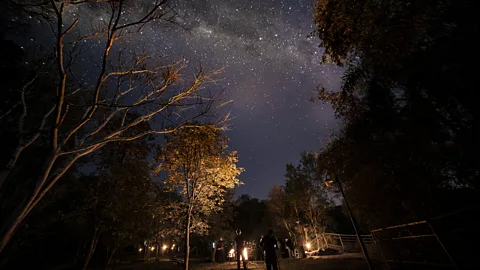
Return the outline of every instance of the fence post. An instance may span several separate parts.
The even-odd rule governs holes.
[[[435,231],[429,222],[428,221],[426,222],[435,236],[440,245],[445,252],[451,262],[453,267],[458,270],[458,268],[452,257],[451,257],[449,253],[445,247]]]
[[[384,254],[382,249],[380,245],[380,243],[377,237],[376,236],[375,232],[373,232],[369,225],[369,229],[371,233],[373,240],[375,243],[377,247],[380,252],[382,258],[386,267],[386,269],[390,269],[389,265]]]
[[[322,237],[324,241],[324,249],[326,248],[330,248],[329,247],[328,243],[325,237],[325,235],[326,234],[322,233]]]
[[[346,251],[343,243],[342,238],[340,234],[337,234],[339,238],[341,246],[342,246],[342,253]]]

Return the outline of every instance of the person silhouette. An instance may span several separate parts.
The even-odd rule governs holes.
[[[244,238],[240,229],[237,229],[236,232],[235,242],[235,246],[237,265],[237,270],[240,270],[240,260],[242,260],[243,264],[243,269],[246,270],[247,270],[247,259],[244,255],[243,257],[243,250],[245,249],[246,245],[246,243],[245,238]]]
[[[273,233],[273,229],[269,229],[268,234],[264,237],[262,239],[260,244],[263,248],[265,251],[265,259],[267,270],[271,270],[273,266],[273,270],[278,270],[278,264],[277,260],[276,251],[278,248],[277,240]]]

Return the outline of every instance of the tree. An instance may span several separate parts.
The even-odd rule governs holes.
[[[310,231],[316,239],[317,248],[320,248],[320,235],[324,230],[326,219],[327,209],[331,206],[328,202],[322,181],[318,179],[318,169],[317,154],[313,152],[305,152],[301,154],[301,161],[296,167],[290,163],[286,167],[286,172],[285,191],[287,195],[287,200],[292,206],[296,216],[297,221],[301,224],[307,225],[306,229]],[[303,227],[301,235],[305,234]]]
[[[239,196],[239,197],[236,201],[234,209],[234,225],[235,229],[239,229],[242,231],[242,235],[248,240],[258,240],[261,235],[266,233],[268,228],[268,220],[265,216],[266,212],[266,202],[258,199],[257,198],[253,198],[246,194],[244,194]]]
[[[166,138],[165,146],[161,150],[159,156],[155,159],[161,163],[154,171],[155,176],[165,171],[168,175],[165,184],[178,190],[183,198],[182,210],[184,214],[185,260],[185,270],[189,269],[190,235],[191,231],[202,233],[207,229],[206,218],[216,211],[220,210],[225,201],[225,195],[228,190],[242,183],[236,178],[244,170],[236,166],[237,161],[236,152],[226,153],[227,138],[223,136],[220,131],[210,124],[197,127],[185,127],[177,130]]]
[[[200,91],[216,72],[209,73],[202,70],[196,73],[191,82],[178,85],[185,62],[179,62],[161,66],[156,58],[137,53],[131,53],[114,45],[121,42],[122,38],[150,22],[162,20],[171,21],[173,13],[166,0],[156,1],[141,9],[145,11],[136,22],[128,20],[128,13],[139,8],[127,8],[129,1],[124,0],[112,1],[66,1],[43,1],[33,4],[29,2],[25,4],[14,1],[7,1],[10,6],[21,7],[22,11],[27,11],[52,24],[56,36],[54,52],[56,65],[56,87],[49,89],[54,98],[43,104],[44,110],[34,113],[29,110],[31,105],[25,97],[28,89],[34,89],[33,84],[37,82],[38,76],[33,76],[19,87],[20,97],[2,116],[8,122],[15,122],[18,127],[18,139],[12,152],[0,174],[0,188],[6,183],[14,181],[17,166],[21,166],[22,155],[25,149],[41,144],[45,150],[36,160],[43,160],[35,183],[27,193],[26,200],[22,201],[9,210],[10,215],[4,222],[1,232],[0,252],[2,252],[20,225],[34,208],[76,162],[83,157],[100,149],[109,143],[121,141],[133,141],[150,134],[165,134],[170,133],[182,126],[185,119],[205,114],[216,98],[203,98]],[[80,63],[76,61],[82,53],[81,44],[96,38],[105,46],[100,58],[96,77],[93,84],[80,82],[77,75]],[[80,36],[74,38],[75,28],[78,24],[88,23],[89,18],[74,18],[76,13],[67,12],[72,8],[86,8],[91,4],[108,11],[110,16],[104,26],[87,34],[76,33]],[[139,125],[154,120],[169,124],[169,128],[163,125],[135,134],[128,134],[129,130]],[[197,114],[177,118],[178,114],[183,112],[188,108],[194,108]],[[113,119],[121,119],[120,124],[117,128],[109,130]],[[40,119],[36,125],[28,124],[31,116]],[[82,16],[88,16],[89,12],[81,12]]]
[[[294,239],[294,230],[295,218],[291,209],[288,203],[287,197],[284,186],[273,186],[270,190],[268,195],[267,206],[267,210],[268,214],[271,218],[273,220],[273,224],[277,227],[278,231],[284,232],[289,235],[290,238]]]
[[[143,225],[144,221],[150,219],[155,212],[157,206],[156,199],[156,193],[153,187],[153,183],[149,173],[150,169],[147,156],[151,150],[146,137],[140,139],[130,143],[120,142],[111,143],[98,152],[98,173],[92,180],[86,188],[89,192],[84,193],[84,203],[80,206],[89,209],[89,216],[93,232],[83,267],[86,270],[95,250],[98,242],[103,240],[105,245],[109,247],[107,264],[121,245],[137,243],[151,237],[151,227]],[[149,130],[149,126],[145,123],[132,129],[128,133],[135,133],[135,129]]]
[[[471,101],[476,91],[475,75],[470,67],[469,55],[479,44],[467,41],[478,34],[478,23],[469,22],[467,18],[471,14],[474,1],[378,1],[359,0],[355,1],[341,1],[318,0],[315,13],[318,35],[325,50],[324,60],[332,59],[335,63],[348,65],[340,92],[335,92],[319,87],[319,99],[332,104],[336,114],[343,122],[343,126],[319,155],[319,168],[323,174],[337,175],[345,185],[348,198],[356,215],[377,227],[432,217],[472,203],[474,194],[478,192],[478,173],[480,166],[475,136],[478,132],[478,106]],[[444,203],[449,195],[459,199]]]

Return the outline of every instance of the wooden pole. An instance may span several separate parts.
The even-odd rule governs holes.
[[[458,268],[455,262],[445,247],[435,231],[429,222],[426,222],[435,236],[440,245],[445,252],[449,259],[452,264],[453,268],[458,270]]]
[[[360,244],[362,252],[367,263],[368,267],[368,269],[372,270],[373,269],[372,264],[367,252],[366,247],[360,235],[359,234],[356,221],[351,212],[351,210],[347,200],[346,199],[341,183],[339,181],[337,176],[335,176],[335,181],[337,184],[341,193],[347,208],[349,216],[355,231],[355,233]]]

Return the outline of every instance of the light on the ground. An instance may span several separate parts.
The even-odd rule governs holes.
[[[306,246],[308,250],[311,248],[311,244],[309,243],[307,243]]]

